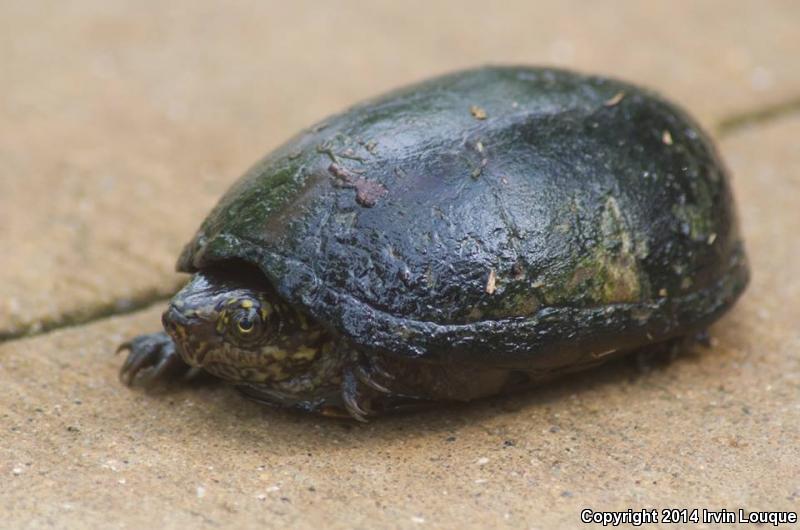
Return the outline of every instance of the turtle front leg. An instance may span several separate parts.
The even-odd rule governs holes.
[[[353,362],[344,368],[342,375],[341,398],[344,408],[351,417],[359,421],[366,422],[369,417],[387,413],[421,409],[429,406],[433,402],[427,395],[421,395],[410,388],[400,379],[385,369],[378,358],[364,356],[357,353],[353,357]],[[401,375],[406,375],[402,370]]]
[[[200,370],[192,367],[185,363],[178,352],[171,337],[165,331],[138,336],[120,345],[116,352],[128,351],[127,357],[119,372],[120,379],[126,386],[140,386],[146,388],[152,387],[159,383],[179,379],[188,379],[194,377]]]
[[[341,392],[341,396],[342,404],[349,415],[354,419],[361,422],[366,422],[368,416],[374,415],[372,404],[373,399],[383,393],[377,391],[370,386],[366,386],[360,377],[358,372],[349,367],[344,370],[342,375]]]

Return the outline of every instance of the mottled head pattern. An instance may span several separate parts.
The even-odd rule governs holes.
[[[190,365],[203,368],[214,375],[233,382],[265,383],[286,381],[309,371],[314,363],[333,347],[331,338],[322,327],[282,302],[261,276],[248,270],[238,268],[233,272],[206,271],[197,273],[185,287],[175,295],[162,318],[164,328],[174,340],[184,360]]]

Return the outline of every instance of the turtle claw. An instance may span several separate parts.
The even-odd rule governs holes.
[[[371,413],[368,408],[362,405],[363,397],[359,391],[359,379],[353,371],[349,370],[344,370],[341,391],[342,404],[351,417],[356,420],[365,423],[367,422],[367,418]]]
[[[176,378],[182,376],[190,377],[197,372],[184,362],[177,351],[171,338],[163,332],[137,336],[121,344],[116,353],[127,350],[129,353],[119,372],[119,377],[122,383],[128,386],[139,386],[147,388],[153,387],[156,383]]]
[[[353,367],[354,375],[359,381],[368,387],[382,394],[392,394],[391,390],[379,382],[368,372],[366,368],[359,364],[358,364]]]

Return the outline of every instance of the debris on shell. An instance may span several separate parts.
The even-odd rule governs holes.
[[[488,163],[488,159],[484,158],[483,158],[478,166],[472,171],[471,176],[473,179],[477,179],[482,173],[484,168],[486,167]]]
[[[470,108],[470,112],[475,119],[481,120],[485,120],[488,116],[485,109],[473,104]]]
[[[341,152],[337,156],[344,158],[360,162],[364,162],[367,160],[362,157],[356,154],[352,148],[348,148]]]
[[[593,352],[592,351],[591,356],[595,358],[602,358],[613,354],[617,352],[618,350],[617,348],[613,348],[611,349],[606,350],[599,352]]]
[[[658,291],[658,295],[661,297],[666,297],[668,296],[668,292],[666,288],[662,288]]]
[[[336,155],[333,151],[329,144],[321,144],[316,147],[316,152],[320,154],[324,154],[328,156],[334,164],[339,161]]]
[[[672,145],[673,141],[672,136],[669,130],[664,130],[662,136],[662,142],[666,145]]]
[[[363,145],[366,150],[371,154],[376,154],[377,144],[377,142],[373,140],[370,140],[363,144]]]
[[[707,244],[709,245],[713,245],[717,237],[717,235],[716,233],[712,233],[708,236],[707,240]]]
[[[491,296],[496,290],[496,282],[497,278],[496,273],[494,269],[490,269],[489,275],[486,283],[485,292]]]
[[[622,101],[625,96],[625,91],[621,91],[617,93],[612,97],[604,102],[605,107],[612,107],[616,105]]]
[[[351,188],[356,190],[356,202],[365,207],[373,207],[377,202],[377,200],[386,195],[388,191],[381,183],[369,180],[353,173],[340,165],[333,163],[328,167],[328,171],[335,177],[334,186],[345,188]]]

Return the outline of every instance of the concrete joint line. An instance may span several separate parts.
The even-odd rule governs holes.
[[[748,110],[732,114],[720,120],[716,125],[715,130],[719,138],[725,138],[745,128],[755,125],[762,125],[776,120],[800,111],[800,96],[796,96],[789,99]]]

